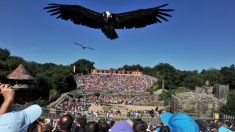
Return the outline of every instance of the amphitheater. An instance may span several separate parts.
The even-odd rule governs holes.
[[[106,90],[111,91],[117,93],[117,92],[126,93],[126,92],[131,93],[139,93],[144,92],[157,81],[157,79],[153,77],[146,75],[145,76],[142,72],[136,71],[131,71],[133,72],[121,70],[123,71],[105,70],[100,70],[92,69],[91,74],[85,75],[79,74],[75,75],[75,78],[77,85],[78,88],[81,88],[87,91],[102,90]]]
[[[59,107],[64,107],[60,104],[62,104],[68,100],[71,102],[81,102],[81,100],[86,100],[90,105],[89,109],[87,109],[88,112],[95,111],[103,111],[108,110],[115,111],[119,110],[126,115],[127,111],[146,111],[154,109],[158,106],[163,104],[158,104],[153,100],[156,100],[153,95],[146,91],[149,87],[153,85],[157,80],[157,78],[146,75],[139,71],[128,71],[120,70],[116,71],[112,70],[99,70],[93,69],[90,74],[82,75],[84,74],[75,74],[74,77],[77,84],[77,90],[69,92],[64,94],[56,101],[48,105],[47,108],[56,110]],[[78,90],[82,91],[82,99],[74,98]],[[98,91],[101,96],[97,97],[93,94]],[[96,105],[97,102],[100,105]],[[64,110],[67,111],[72,109]],[[108,107],[111,106],[111,108]]]

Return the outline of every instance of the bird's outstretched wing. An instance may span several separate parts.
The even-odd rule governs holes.
[[[160,20],[169,21],[164,17],[171,17],[171,15],[164,12],[166,12],[175,11],[172,9],[162,9],[162,7],[164,7],[168,5],[169,4],[165,4],[154,8],[145,9],[141,9],[133,11],[122,13],[117,14],[113,14],[113,15],[116,20],[115,28],[120,29],[128,28],[126,29],[133,28],[139,28],[144,27],[151,24],[158,23],[162,23],[162,21]]]
[[[75,42],[73,43],[80,46],[84,49],[88,48],[86,49],[96,50],[94,48],[88,47],[78,43]]]
[[[71,5],[55,4],[51,3],[53,4],[48,4],[48,6],[43,9],[49,10],[46,12],[50,13],[51,16],[56,15],[57,15],[57,19],[59,18],[65,20],[70,20],[74,23],[80,25],[84,25],[93,28],[100,28],[102,25],[102,20],[103,22],[102,15],[102,14],[91,10],[86,8],[79,5]]]
[[[92,50],[94,50],[96,49],[89,47],[85,47]]]
[[[86,47],[76,42],[73,43],[80,46],[84,49],[86,48]]]

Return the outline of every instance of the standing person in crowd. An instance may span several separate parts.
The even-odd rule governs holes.
[[[105,120],[100,120],[98,123],[99,128],[99,132],[108,132],[109,130],[109,126]]]
[[[86,130],[85,132],[98,132],[99,131],[98,124],[94,121],[89,121],[86,125],[85,131]]]
[[[85,132],[85,129],[87,122],[86,116],[83,115],[83,116],[78,117],[77,122],[77,126],[75,126],[74,130],[77,132]]]
[[[42,123],[38,120],[37,120],[32,123],[31,124],[28,128],[28,131],[26,132],[42,132]]]
[[[0,113],[0,131],[3,132],[27,132],[29,128],[29,126],[41,116],[42,112],[42,110],[40,106],[36,105],[29,106],[29,107],[20,111],[14,112],[8,112],[8,108],[9,110],[14,99],[14,93],[15,93],[10,84],[0,84],[1,95],[0,96],[3,96],[3,101],[1,102]],[[39,130],[38,128],[39,132],[41,131],[40,127]]]
[[[66,115],[61,116],[59,123],[57,125],[60,127],[56,127],[56,128],[51,131],[53,132],[71,132],[72,128],[73,121],[74,121],[73,117],[69,114],[64,114]]]
[[[140,119],[140,120],[135,121],[133,125],[133,131],[136,132],[147,132],[148,125],[147,124],[147,123]]]

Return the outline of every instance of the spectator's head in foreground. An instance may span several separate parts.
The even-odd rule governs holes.
[[[184,113],[179,113],[173,114],[168,112],[164,112],[166,113],[161,114],[160,118],[163,123],[167,126],[169,127],[170,131],[175,132],[199,132],[199,128],[197,124],[192,117]]]
[[[109,126],[106,121],[102,120],[100,120],[98,125],[99,127],[99,132],[108,132],[109,128]]]
[[[85,128],[85,127],[87,123],[87,121],[86,116],[82,116],[78,117],[77,121],[79,124],[81,128]]]
[[[62,116],[61,115],[60,121],[59,125],[60,123],[60,127],[62,130],[69,131],[71,130],[74,119],[73,118],[70,114],[66,114]]]
[[[146,132],[148,127],[147,123],[141,120],[139,121],[135,121],[135,123],[133,125],[133,131],[136,132]]]
[[[99,130],[98,125],[95,121],[89,121],[86,125],[86,130],[85,128],[86,132],[98,132],[98,128]]]
[[[2,125],[0,125],[0,130],[3,132],[17,132],[15,131],[23,132],[27,132],[29,125],[38,119],[41,115],[42,114],[42,110],[40,106],[36,105],[33,105],[29,107],[20,111],[16,112],[10,112],[0,115],[0,124],[4,124]]]
[[[121,120],[119,121],[112,126],[111,131],[112,132],[133,132],[131,125],[125,120]]]

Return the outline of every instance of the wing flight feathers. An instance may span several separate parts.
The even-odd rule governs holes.
[[[69,5],[57,4],[51,3],[53,4],[48,4],[48,6],[44,8],[49,13],[53,16],[54,15],[59,15],[56,17],[65,20],[70,20],[76,24],[83,25],[93,28],[101,28],[102,24],[102,14],[91,10],[81,6],[77,5]]]
[[[117,14],[115,14],[117,22],[116,20],[116,23],[115,28],[120,29],[127,28],[139,28],[144,27],[151,24],[158,23],[162,23],[161,20],[167,21],[169,20],[165,17],[171,17],[171,15],[164,12],[168,12],[175,11],[172,9],[161,9],[161,8],[166,6],[169,4],[165,4],[154,8],[145,9],[141,9],[133,11]]]

